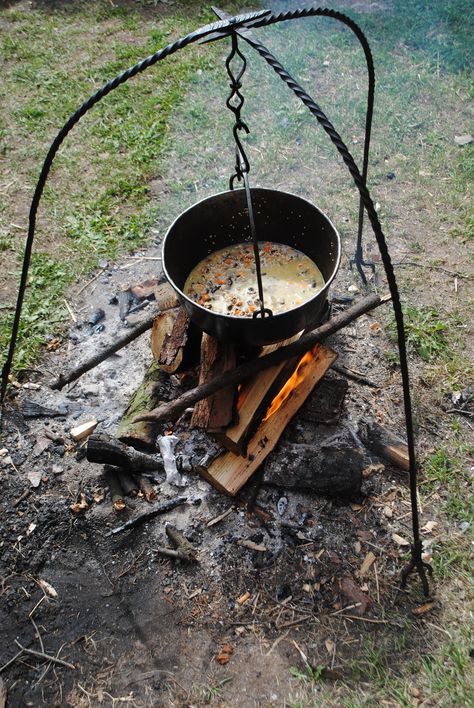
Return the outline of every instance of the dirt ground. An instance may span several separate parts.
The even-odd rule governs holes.
[[[402,593],[398,582],[411,537],[407,475],[365,451],[368,471],[361,496],[348,502],[263,486],[257,498],[261,514],[246,511],[254,484],[250,482],[234,500],[224,496],[191,472],[183,489],[169,486],[160,472],[155,483],[159,501],[183,494],[186,503],[134,530],[110,536],[109,530],[148,507],[144,499],[128,499],[125,513],[117,517],[108,495],[99,503],[104,483],[102,468],[85,460],[83,444],[72,441],[70,429],[96,417],[99,431],[114,433],[127,402],[140,382],[151,358],[147,334],[59,393],[48,386],[57,373],[92,354],[125,330],[113,297],[125,286],[156,276],[160,261],[124,258],[116,263],[107,263],[79,294],[79,286],[69,294],[77,319],[62,342],[50,342],[50,350],[26,383],[19,383],[7,407],[0,453],[1,642],[0,663],[8,706],[265,706],[374,705],[386,675],[379,667],[403,678],[403,697],[386,699],[383,705],[444,705],[435,691],[424,694],[419,684],[420,657],[435,652],[449,626],[461,627],[469,618],[469,592],[461,580],[433,580],[429,608],[415,575]],[[350,382],[339,425],[310,425],[303,411],[289,426],[282,439],[310,443],[320,435],[356,432],[359,420],[368,414],[403,437],[400,375],[385,356],[394,346],[387,333],[387,307],[369,314],[328,342],[339,354],[338,363],[369,378],[377,387]],[[449,224],[434,232],[435,216],[413,203],[402,181],[379,183],[376,199],[389,204],[395,232],[389,246],[395,263],[406,259],[412,232],[430,249],[430,260],[442,269],[400,268],[403,293],[419,305],[470,297],[471,279],[454,280],[450,273],[469,269],[468,244],[445,238]],[[427,383],[422,361],[413,359],[411,369],[420,457],[437,447],[450,431],[449,398]],[[435,491],[423,503],[420,517],[426,560],[434,557],[438,535],[460,538],[462,531],[439,513],[441,495]],[[176,524],[199,551],[199,562],[187,565],[160,557],[155,548],[166,543],[165,522]],[[332,294],[358,298],[364,290],[344,258]],[[23,414],[25,398],[59,413],[30,419]],[[88,325],[88,318],[100,307],[105,311],[104,328]],[[80,515],[70,508],[83,492],[89,507]],[[361,577],[360,569],[371,552],[375,561]],[[345,253],[352,253],[353,235],[344,236]],[[158,259],[160,249],[152,247],[140,255]],[[247,539],[265,550],[253,550],[237,543]],[[470,434],[470,420],[459,417],[459,425]],[[229,509],[230,513],[215,526],[208,523]],[[277,506],[282,497],[288,502],[282,515]],[[22,653],[18,644],[44,655]],[[367,609],[359,615],[361,594]],[[347,592],[348,578],[358,589]],[[464,335],[469,342],[469,312]],[[385,290],[378,264],[379,289]]]

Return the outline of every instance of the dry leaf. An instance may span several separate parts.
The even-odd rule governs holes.
[[[422,605],[413,609],[412,612],[414,615],[419,616],[423,615],[427,613],[432,610],[435,605],[435,603],[434,602],[430,602]]]
[[[74,513],[79,513],[89,507],[85,494],[82,492],[80,492],[78,498],[76,502],[70,506],[70,510]]]
[[[425,525],[423,526],[421,530],[426,533],[430,533],[438,526],[438,522],[432,520],[428,521],[427,521]]]
[[[410,544],[411,543],[399,535],[393,532],[392,537],[393,541],[399,545],[402,546],[409,546]]]
[[[332,656],[334,650],[335,644],[332,640],[328,639],[325,642],[325,646],[329,655]]]
[[[226,644],[218,653],[215,658],[218,663],[222,665],[227,664],[233,652],[233,648],[231,644]]]
[[[28,527],[26,534],[28,536],[35,530],[37,525],[33,522],[31,522]]]
[[[363,478],[366,478],[370,476],[375,473],[383,472],[385,469],[385,465],[380,463],[381,464],[371,464],[362,470],[362,474]]]
[[[54,587],[46,581],[42,579],[38,579],[38,583],[45,593],[46,594],[53,598],[57,598],[58,594]]]
[[[372,565],[376,559],[376,558],[375,554],[371,551],[369,551],[365,558],[359,571],[359,575],[361,578],[365,576]]]
[[[375,321],[371,324],[370,325],[370,329],[375,332],[377,332],[381,330],[381,326],[379,322]]]

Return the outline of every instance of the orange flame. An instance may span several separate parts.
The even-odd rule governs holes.
[[[314,349],[303,355],[293,373],[280,390],[271,403],[262,422],[266,421],[282,406],[292,393],[292,391],[296,389],[306,376],[306,369],[308,365],[314,358],[316,347]]]

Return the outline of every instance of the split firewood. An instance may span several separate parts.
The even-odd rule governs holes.
[[[187,501],[187,497],[176,497],[165,502],[153,508],[146,512],[141,514],[119,526],[111,530],[106,536],[115,535],[123,531],[129,530],[149,521],[157,516],[165,513],[183,504]]]
[[[196,471],[220,491],[232,496],[236,494],[241,488],[259,468],[267,457],[271,453],[288,423],[297,412],[315,386],[338,356],[335,352],[326,347],[319,345],[315,350],[313,355],[302,360],[300,366],[301,379],[297,386],[288,391],[285,399],[279,398],[279,407],[269,411],[256,432],[248,443],[246,457],[227,452],[213,460],[208,467],[203,467],[201,462]]]
[[[153,326],[153,321],[159,312],[177,304],[177,298],[171,286],[168,283],[164,288],[160,301],[157,296],[156,306],[154,312],[144,319],[136,326],[121,337],[117,337],[110,345],[84,362],[65,373],[60,373],[58,377],[51,383],[50,387],[55,390],[60,390],[66,385],[76,380],[85,373],[94,368],[109,357],[121,349],[129,344]]]
[[[408,446],[405,442],[390,431],[384,428],[371,419],[364,419],[359,422],[359,434],[364,444],[373,452],[402,470],[409,471],[410,468]]]
[[[287,443],[271,455],[265,468],[264,484],[286,489],[299,490],[332,497],[355,498],[359,497],[361,492],[362,472],[365,465],[364,455],[361,450],[345,443],[339,445],[335,443],[327,445]]]
[[[133,447],[127,446],[114,438],[104,433],[99,434],[92,434],[89,438],[86,450],[86,455],[89,462],[112,465],[112,466],[124,468],[132,472],[141,472],[149,470],[163,470],[163,463],[157,456],[153,456],[136,451]]]
[[[158,368],[157,362],[153,361],[147,371],[143,381],[132,397],[121,419],[116,435],[118,439],[127,444],[151,452],[156,451],[156,439],[158,435],[158,425],[152,421],[133,422],[134,418],[142,412],[152,409],[164,400],[169,388],[169,377]]]
[[[151,502],[157,498],[157,494],[155,490],[149,480],[141,475],[134,475],[135,480],[138,486],[146,501]]]
[[[194,408],[191,420],[191,427],[198,427],[208,430],[225,428],[233,421],[234,415],[235,393],[235,386],[229,386],[215,394],[198,402]],[[235,369],[236,363],[235,347],[233,343],[225,342],[220,342],[208,334],[203,334],[201,345],[201,365],[199,383],[201,385],[228,371]]]
[[[255,420],[260,421],[274,396],[281,387],[283,380],[288,374],[287,368],[291,365],[287,362],[283,362],[259,373],[247,381],[245,381],[239,389],[237,405],[237,411],[238,421],[222,430],[211,430],[213,435],[223,447],[237,454],[244,454],[247,441],[250,436],[250,429]],[[301,333],[291,338],[275,344],[263,347],[260,356],[264,356],[279,348],[299,339]],[[218,398],[222,392],[211,397],[212,400]],[[195,407],[195,411],[204,402],[200,401]],[[211,381],[211,376],[206,379]],[[200,384],[205,382],[200,380]]]
[[[124,510],[126,506],[123,497],[124,495],[118,478],[116,474],[113,470],[109,469],[105,469],[104,472],[106,481],[111,497],[115,511],[119,512]]]
[[[183,556],[186,560],[193,561],[197,560],[198,552],[194,547],[176,527],[171,524],[166,524],[165,531],[171,543],[175,548],[177,552]]]
[[[388,296],[382,298],[375,293],[364,298],[347,310],[337,315],[316,329],[304,335],[298,340],[267,355],[250,361],[228,372],[217,377],[211,381],[186,392],[172,402],[161,406],[145,414],[138,416],[135,420],[149,420],[159,422],[163,422],[175,420],[189,407],[227,386],[238,384],[259,372],[296,356],[302,356],[305,352],[309,351],[317,344],[349,324],[362,315],[391,300]]]
[[[178,308],[174,308],[159,313],[155,316],[151,330],[151,349],[154,357],[158,362],[165,339],[171,334],[178,315]]]

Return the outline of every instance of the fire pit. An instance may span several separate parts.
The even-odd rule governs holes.
[[[360,196],[359,225],[355,261],[362,279],[366,283],[362,265],[369,265],[362,260],[361,240],[364,210],[369,217],[382,257],[396,319],[407,433],[414,542],[411,561],[404,574],[404,579],[414,567],[419,572],[426,594],[428,589],[418,524],[415,455],[408,370],[401,303],[390,257],[375,207],[366,186],[374,87],[373,63],[367,40],[358,26],[349,18],[335,11],[308,7],[277,15],[266,10],[226,19],[204,27],[171,44],[135,65],[105,85],[78,109],[57,135],[45,160],[30,209],[29,228],[18,298],[9,350],[2,374],[2,404],[5,396],[16,343],[34,236],[37,210],[52,163],[65,137],[90,108],[124,82],[177,51],[197,41],[206,42],[231,37],[231,49],[226,65],[230,80],[231,92],[226,104],[235,116],[233,134],[236,145],[236,169],[230,180],[230,191],[204,201],[182,214],[169,230],[164,247],[165,266],[169,278],[194,323],[221,343],[229,340],[260,345],[281,340],[317,323],[320,317],[327,290],[337,271],[340,257],[339,237],[330,220],[315,207],[296,196],[270,190],[250,189],[248,181],[250,166],[241,141],[241,134],[250,132],[240,115],[244,101],[241,91],[246,62],[238,44],[239,36],[261,55],[313,115],[335,145],[352,176]],[[369,84],[363,165],[360,171],[342,139],[321,109],[269,51],[249,33],[249,28],[262,27],[284,21],[319,15],[339,20],[354,32],[361,43],[367,61]],[[261,308],[256,319],[215,314],[191,301],[183,292],[183,285],[190,271],[203,256],[221,246],[245,240],[250,235],[253,242]],[[273,315],[264,305],[264,292],[257,245],[258,237],[299,248],[314,260],[323,272],[325,286],[314,298],[287,312]],[[312,339],[301,337],[296,350],[283,347],[278,351],[261,357],[267,367],[308,351],[325,335],[336,330],[334,323],[329,323],[328,329],[315,332]],[[254,362],[240,368],[217,348],[210,360],[219,362],[227,376],[225,384],[235,384],[260,370]],[[186,318],[181,316],[178,327],[173,320],[165,335],[171,338],[171,351],[185,348],[187,336]],[[192,403],[215,394],[224,386],[217,367],[200,367],[212,373],[205,395],[191,396]],[[334,358],[329,350],[321,357],[328,365],[321,367],[323,373]],[[164,420],[151,412],[134,420]],[[244,183],[245,190],[232,191],[236,179]],[[265,434],[256,445],[260,448],[267,446],[268,438]],[[250,464],[258,457],[256,449],[246,457]],[[233,70],[233,61],[241,62],[238,70]],[[141,328],[139,334],[152,326],[151,322]],[[320,361],[321,348],[312,361]]]

